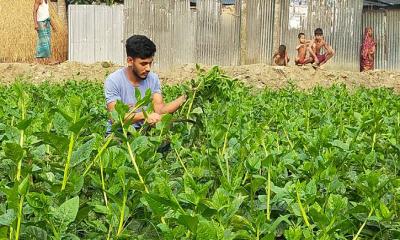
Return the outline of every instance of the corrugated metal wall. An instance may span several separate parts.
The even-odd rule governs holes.
[[[222,12],[222,5],[219,0],[204,0],[198,3],[196,9],[190,9],[190,0],[171,0],[167,1],[155,0],[125,0],[125,39],[134,34],[141,34],[149,36],[156,44],[158,48],[154,64],[155,69],[162,69],[169,68],[178,65],[190,63],[195,63],[227,65],[239,65],[239,60],[240,44],[239,40],[240,34],[240,16],[236,12],[230,13]]]
[[[375,68],[378,69],[396,70],[400,70],[400,51],[399,47],[400,39],[400,10],[367,10],[363,12],[363,30],[367,27],[372,27],[374,35],[375,40],[377,44],[375,58]]]
[[[359,56],[364,26],[372,26],[377,40],[376,68],[381,69],[400,70],[400,51],[399,47],[400,31],[400,10],[375,11],[369,10],[362,12],[363,0],[302,0],[306,10],[300,16],[298,25],[293,25],[289,18],[293,15],[292,0],[245,0],[246,17],[242,25],[245,37],[241,44],[241,11],[242,1],[236,1],[236,5],[223,9],[220,0],[203,0],[198,2],[196,9],[190,9],[190,0],[126,0],[124,5],[102,6],[69,5],[69,59],[87,63],[106,60],[121,64],[125,62],[124,41],[133,34],[143,34],[149,36],[157,45],[158,49],[154,65],[156,69],[164,69],[183,64],[192,63],[227,65],[240,65],[240,53],[242,48],[245,63],[272,63],[272,56],[279,43],[286,45],[293,65],[294,58],[297,54],[295,48],[298,43],[297,35],[301,32],[306,33],[307,39],[312,39],[314,28],[321,27],[324,31],[327,42],[332,45],[336,53],[329,66],[333,68],[359,71]]]
[[[290,0],[282,0],[281,7],[282,5],[282,18],[281,43],[286,45],[290,56],[294,58],[297,54],[295,49],[298,44],[298,34],[303,31],[308,39],[312,39],[314,30],[319,27],[323,29],[326,41],[334,48],[336,54],[329,65],[332,67],[348,70],[359,70],[359,49],[361,42],[361,34],[362,30],[361,25],[362,21],[361,17],[363,4],[363,0],[339,0],[333,1],[329,0],[307,1],[307,15],[301,18],[300,27],[296,28],[291,27],[289,23]]]
[[[118,64],[124,64],[123,23],[123,5],[106,6],[104,5],[97,6],[91,5],[69,5],[69,55],[68,59],[71,61],[76,61],[86,63],[93,63],[99,61],[111,61]]]
[[[271,63],[273,54],[274,22],[275,13],[274,12],[275,0],[251,0],[247,1],[247,5],[246,28],[248,41],[247,42],[246,64],[261,63]]]

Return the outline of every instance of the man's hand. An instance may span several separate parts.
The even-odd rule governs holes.
[[[187,95],[185,95],[187,94],[183,95],[178,98],[179,104],[181,106],[185,103],[187,99]]]
[[[150,125],[156,124],[157,123],[161,121],[161,115],[157,113],[152,113],[150,114],[149,114],[146,120]]]

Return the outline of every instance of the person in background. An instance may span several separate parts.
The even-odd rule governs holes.
[[[313,62],[313,58],[309,56],[310,57],[307,57],[308,49],[308,45],[311,41],[310,40],[306,40],[305,35],[304,33],[299,33],[298,37],[299,41],[299,45],[296,48],[298,54],[295,60],[295,64],[301,66]]]
[[[361,47],[360,62],[360,72],[372,70],[374,69],[374,59],[376,48],[376,42],[374,41],[372,28],[368,26],[365,30],[363,42]]]
[[[290,60],[287,53],[286,46],[284,45],[280,45],[278,50],[273,56],[273,63],[274,65],[283,66],[287,66]]]
[[[314,32],[314,38],[311,42],[310,45],[309,50],[311,54],[314,59],[314,64],[319,67],[327,63],[335,54],[335,53],[332,47],[326,42],[324,38],[323,31],[321,28],[317,28]],[[320,51],[324,50],[324,52],[323,53]]]
[[[53,23],[50,18],[49,5],[49,0],[35,0],[33,9],[33,13],[34,27],[38,34],[38,40],[36,50],[36,55],[37,63],[44,64],[55,64],[55,61],[50,62],[51,52],[51,27],[55,30]]]

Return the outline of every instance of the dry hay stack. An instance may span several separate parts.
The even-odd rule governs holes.
[[[37,38],[37,33],[34,28],[33,15],[33,10],[34,0],[0,0],[0,62],[33,62],[35,58]],[[55,60],[64,61],[67,59],[68,43],[68,35],[66,25],[57,14],[54,6],[51,3],[50,14],[56,31],[52,30],[52,37],[51,41],[52,49],[52,56]]]

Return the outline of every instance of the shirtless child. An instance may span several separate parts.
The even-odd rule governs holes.
[[[323,65],[334,56],[335,53],[331,46],[326,42],[323,35],[323,31],[321,28],[317,28],[314,32],[314,38],[310,44],[309,50],[311,54],[314,59],[314,63],[318,66],[322,66]],[[324,53],[320,53],[322,49],[325,49]]]
[[[286,50],[286,46],[284,45],[280,45],[278,50],[273,56],[273,63],[274,65],[283,66],[287,66],[290,59],[289,58]]]
[[[308,48],[309,50],[308,46],[311,41],[305,39],[305,34],[303,33],[299,33],[298,37],[299,41],[299,45],[295,48],[298,52],[298,54],[295,60],[295,64],[300,66],[303,65],[314,62],[313,61],[313,59],[311,56],[307,56]]]

